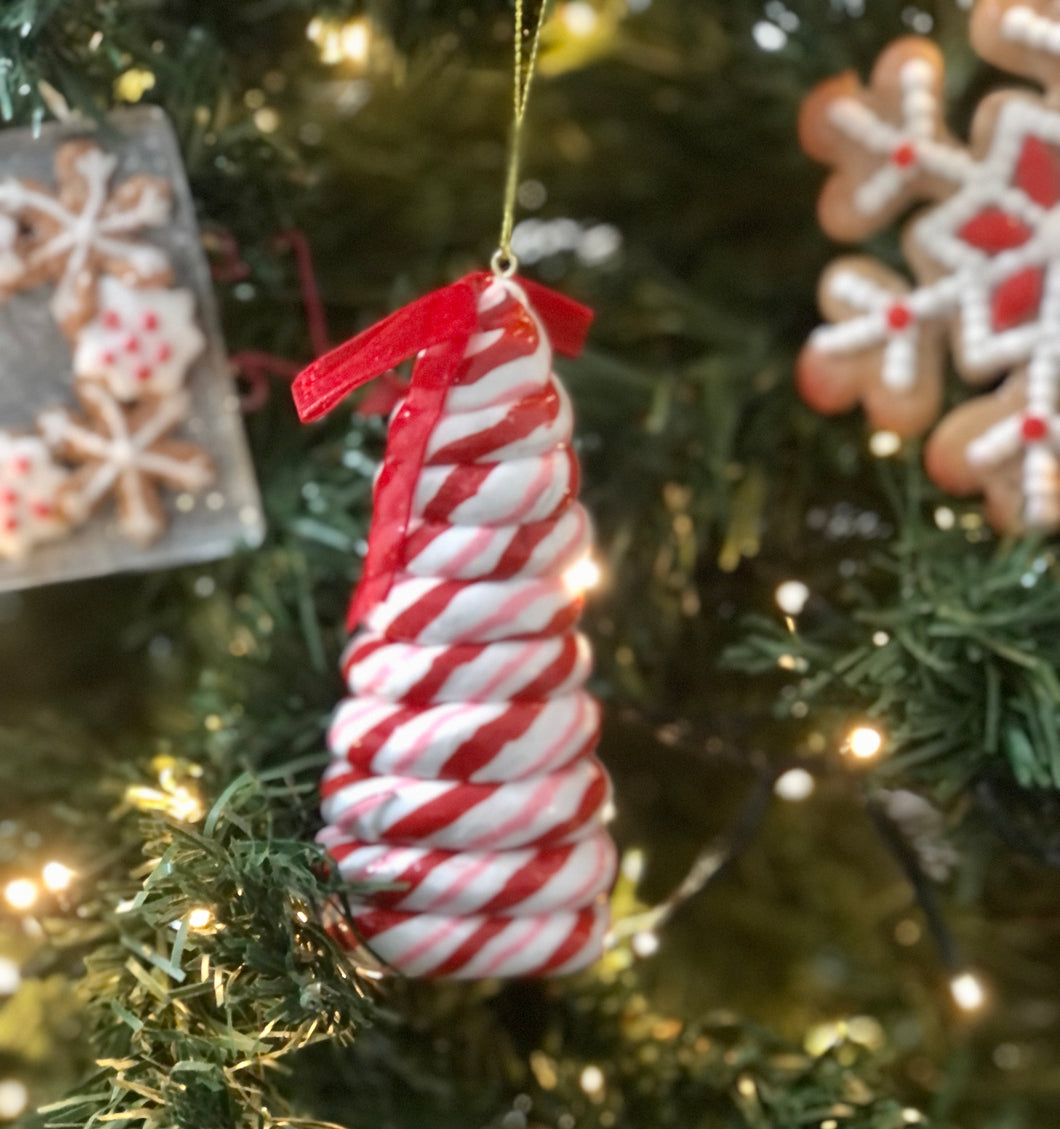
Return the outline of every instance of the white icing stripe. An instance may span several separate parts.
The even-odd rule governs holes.
[[[480,467],[469,467],[462,476],[460,466],[428,466],[423,469],[416,483],[411,511],[413,516],[445,520],[457,525],[502,525],[533,522],[551,518],[570,499],[576,480],[573,456],[569,448],[562,447],[543,456],[491,464],[483,477],[479,477]],[[434,512],[442,504],[443,492],[461,491],[461,481],[474,481],[473,491],[463,498],[459,492],[454,495],[454,502],[436,516]]]
[[[417,813],[428,807],[436,812],[443,803],[451,808],[451,817],[431,828],[420,828],[414,840],[418,845],[456,850],[499,850],[578,840],[595,832],[609,789],[606,775],[595,757],[586,757],[561,770],[542,776],[490,785],[406,777],[365,776],[345,782],[352,770],[344,761],[332,761],[324,775],[324,788],[334,779],[336,789],[325,796],[320,809],[326,823],[335,824],[350,837],[367,842],[403,841],[394,837],[408,834],[400,828],[413,822]],[[599,798],[591,810],[578,814],[592,796]]]
[[[343,878],[354,884],[406,885],[406,893],[394,892],[388,906],[398,911],[469,915],[480,912],[501,897],[505,908],[488,911],[508,916],[521,916],[581,908],[608,890],[613,880],[617,861],[615,847],[605,830],[567,847],[544,849],[536,848],[491,852],[437,852],[423,847],[355,843],[332,830],[320,839],[340,860],[338,865]],[[547,866],[547,876],[540,885],[534,871],[535,863],[557,853],[568,856],[557,870]],[[509,894],[513,879],[521,888]],[[408,873],[417,877],[409,884]]]
[[[458,412],[476,409],[528,395],[543,388],[549,380],[552,367],[552,351],[546,331],[530,306],[522,289],[512,280],[498,279],[485,289],[479,300],[479,313],[484,313],[501,303],[507,295],[512,298],[530,314],[537,331],[537,341],[533,353],[497,366],[489,370],[473,383],[452,385],[447,394],[444,408],[448,412]],[[475,353],[467,352],[468,356],[480,354],[486,350],[480,341],[475,341]]]
[[[365,620],[366,629],[395,639],[425,644],[486,643],[513,637],[538,635],[549,629],[564,631],[576,618],[582,603],[581,597],[568,589],[560,578],[513,579],[504,581],[455,582],[413,577],[399,579],[394,583],[384,601],[371,610]],[[420,605],[431,606],[434,616],[421,623]]]
[[[573,432],[573,411],[569,396],[560,384],[552,381],[558,400],[558,409],[553,419],[525,434],[520,434],[517,424],[504,427],[505,421],[512,413],[512,404],[508,402],[473,411],[451,412],[442,415],[431,434],[425,454],[427,461],[433,460],[446,447],[495,430],[509,440],[476,456],[476,462],[496,462],[545,454],[561,444],[570,444]]]
[[[572,937],[579,934],[586,911],[503,919],[503,928],[460,965],[444,975],[453,978],[464,978],[533,976],[549,966],[553,957]],[[487,924],[498,919],[479,916],[462,917],[431,914],[418,914],[396,919],[391,927],[370,937],[369,947],[383,960],[397,967],[409,976],[430,976]],[[607,907],[591,907],[591,928],[565,963],[549,972],[554,975],[568,973],[587,966],[599,958],[607,925]],[[371,918],[374,911],[366,911],[365,917]],[[355,908],[354,922],[359,918]]]
[[[518,697],[525,688],[538,681],[543,673],[558,666],[560,678],[548,692],[549,696],[560,696],[581,687],[590,673],[591,650],[584,636],[571,637],[563,636],[534,640],[501,641],[462,653],[448,645],[424,646],[417,644],[391,643],[367,649],[366,645],[385,639],[367,631],[353,638],[350,647],[364,652],[349,669],[347,683],[351,694],[397,701],[414,695],[424,682],[430,681],[432,702],[460,702],[504,701]],[[439,682],[438,673],[445,672],[447,676]]]
[[[383,728],[384,733],[406,710],[402,705],[368,698],[345,698],[340,704],[329,729],[328,746],[333,756],[348,760],[381,775],[405,775],[433,779],[446,775],[446,767],[459,750],[482,736],[482,730],[510,714],[512,706],[501,703],[450,703],[413,712],[409,718],[393,727],[365,765],[360,749],[366,744],[373,748],[372,734]],[[480,766],[467,777],[474,782],[498,782],[553,771],[569,763],[577,754],[591,751],[599,734],[600,708],[596,700],[582,691],[535,704],[529,716],[534,716],[528,728],[511,737],[495,736],[495,745],[472,758]]]
[[[437,525],[438,532],[423,549],[407,561],[405,567],[409,573],[417,576],[462,579],[488,578],[500,564],[506,552],[525,527],[514,525],[480,526]],[[586,511],[578,502],[568,507],[552,524],[546,535],[539,540],[519,569],[519,574],[525,578],[560,574],[587,554],[591,547],[592,532]],[[424,525],[421,519],[412,519],[408,535],[413,538]]]

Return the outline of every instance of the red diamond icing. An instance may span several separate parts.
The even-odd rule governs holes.
[[[1043,292],[1044,272],[1040,268],[1030,267],[1004,280],[994,291],[991,303],[993,328],[1000,331],[1012,328],[1034,318],[1038,313]]]
[[[1020,246],[1029,240],[1034,232],[1017,217],[1011,215],[996,207],[990,207],[985,209],[962,226],[958,233],[962,240],[990,254],[996,254],[1009,249]]]
[[[0,501],[1,501],[8,506],[15,506],[20,498],[16,492],[9,490],[0,495]]]
[[[130,334],[125,340],[123,344],[124,350],[129,353],[135,353],[139,351],[140,347],[140,340],[136,335]]]
[[[32,504],[31,508],[32,512],[37,518],[44,519],[53,515],[53,509],[51,505],[44,501],[37,501]]]
[[[141,319],[141,323],[143,328],[148,331],[152,331],[158,328],[159,320],[157,314],[152,311],[145,311]]]
[[[168,343],[162,342],[158,347],[156,354],[157,360],[160,362],[168,361],[172,355],[172,348]]]
[[[891,154],[891,162],[900,168],[908,168],[916,162],[917,158],[917,151],[912,143],[906,142],[896,147]]]
[[[101,318],[103,325],[109,329],[116,329],[120,327],[122,323],[122,319],[117,310],[109,309],[102,313]]]
[[[14,473],[21,475],[25,475],[29,473],[31,468],[30,460],[25,456],[18,456],[12,460],[10,465]]]
[[[135,373],[137,380],[144,382],[150,379],[152,372],[151,366],[147,365],[143,365],[138,367]]]
[[[1049,148],[1037,137],[1030,136],[1025,140],[1016,169],[1016,183],[1033,201],[1048,209],[1060,202],[1060,154]]]
[[[912,322],[913,316],[910,310],[904,305],[897,303],[889,307],[886,314],[887,324],[892,330],[899,331],[906,329]]]
[[[116,362],[116,354],[111,350],[107,350],[101,354],[101,359],[102,363],[108,366],[113,366]]]
[[[1027,442],[1036,442],[1045,439],[1048,434],[1048,426],[1045,420],[1036,416],[1025,416],[1022,422],[1021,431],[1023,439]]]
[[[4,528],[9,532],[14,532],[18,530],[19,526],[19,522],[17,518],[11,515],[4,523]]]

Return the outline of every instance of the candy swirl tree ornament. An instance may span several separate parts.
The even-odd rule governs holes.
[[[615,875],[615,850],[603,824],[610,782],[594,751],[599,735],[599,706],[583,687],[592,666],[589,643],[576,629],[584,597],[575,580],[591,546],[589,518],[577,499],[578,462],[571,446],[573,422],[569,398],[552,370],[553,349],[571,356],[579,352],[592,315],[586,308],[525,280],[479,272],[410,305],[310,366],[294,384],[300,418],[317,419],[354,388],[418,353],[408,393],[392,417],[385,456],[377,481],[367,557],[347,626],[357,628],[342,661],[349,693],[334,715],[328,739],[332,759],[322,784],[323,841],[350,883],[386,885],[353,905],[348,939],[358,936],[387,964],[406,975],[461,978],[556,975],[581,969],[599,957],[608,923],[607,893]]]

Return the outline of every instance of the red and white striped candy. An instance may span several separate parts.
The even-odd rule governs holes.
[[[368,630],[392,639],[429,645],[440,644],[487,643],[514,637],[547,636],[569,631],[577,620],[583,601],[581,594],[572,592],[562,577],[471,581],[467,582],[404,576],[395,580],[385,600],[370,611],[365,621]]]
[[[549,774],[496,783],[483,783],[444,779],[434,780],[370,774],[341,760],[332,760],[321,783],[321,814],[327,823],[335,825],[351,837],[369,842],[411,843],[454,850],[500,850],[573,841],[593,833],[599,825],[610,791],[607,774],[595,757],[585,757]]]
[[[615,850],[602,824],[611,786],[594,753],[600,730],[600,706],[582,689],[592,667],[589,644],[575,629],[583,598],[564,578],[591,547],[590,521],[575,497],[580,470],[571,445],[573,422],[569,399],[552,372],[552,350],[545,332],[517,283],[498,279],[485,286],[479,298],[479,325],[450,379],[442,414],[431,432],[416,481],[396,576],[343,654],[343,673],[351,694],[336,710],[327,739],[332,758],[322,783],[323,841],[350,883],[390,888],[357,893],[352,922],[361,938],[382,959],[408,975],[469,977],[559,974],[583,967],[599,957],[607,924],[606,894],[615,874]]]
[[[333,756],[363,770],[383,775],[490,782],[520,779],[552,772],[592,752],[599,738],[600,710],[597,701],[581,691],[571,695],[531,702],[450,703],[427,708],[369,698],[347,698],[340,704],[330,727],[328,741]]]
[[[498,851],[450,851],[423,847],[365,843],[347,837],[333,827],[322,837],[343,875],[355,882],[371,881],[392,887],[371,895],[375,906],[406,912],[457,915],[481,913],[521,916],[581,908],[608,891],[616,862],[614,845],[604,829],[587,838],[561,846]]]
[[[538,699],[566,695],[581,687],[591,673],[591,651],[587,638],[574,632],[542,638],[525,638],[484,644],[424,645],[390,641],[386,636],[364,631],[354,637],[343,656],[342,667],[350,692],[357,697],[375,697],[422,706],[444,702],[483,702]]]
[[[595,902],[580,910],[529,916],[411,914],[377,908],[354,908],[353,921],[361,937],[381,959],[410,976],[463,978],[552,976],[567,974],[586,967],[599,959],[609,921],[606,903]]]
[[[404,548],[404,567],[410,575],[454,579],[504,579],[516,576],[529,577],[560,575],[586,556],[591,546],[591,527],[586,510],[576,502],[555,519],[514,525],[484,526],[464,526],[413,519],[410,523]]]

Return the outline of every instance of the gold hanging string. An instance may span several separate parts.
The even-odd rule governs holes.
[[[494,273],[508,278],[517,271],[518,263],[511,246],[519,172],[523,127],[530,90],[537,62],[542,29],[545,22],[549,0],[542,0],[528,54],[524,53],[524,0],[515,0],[514,61],[514,87],[513,114],[505,186],[502,223],[499,244],[491,263]]]

